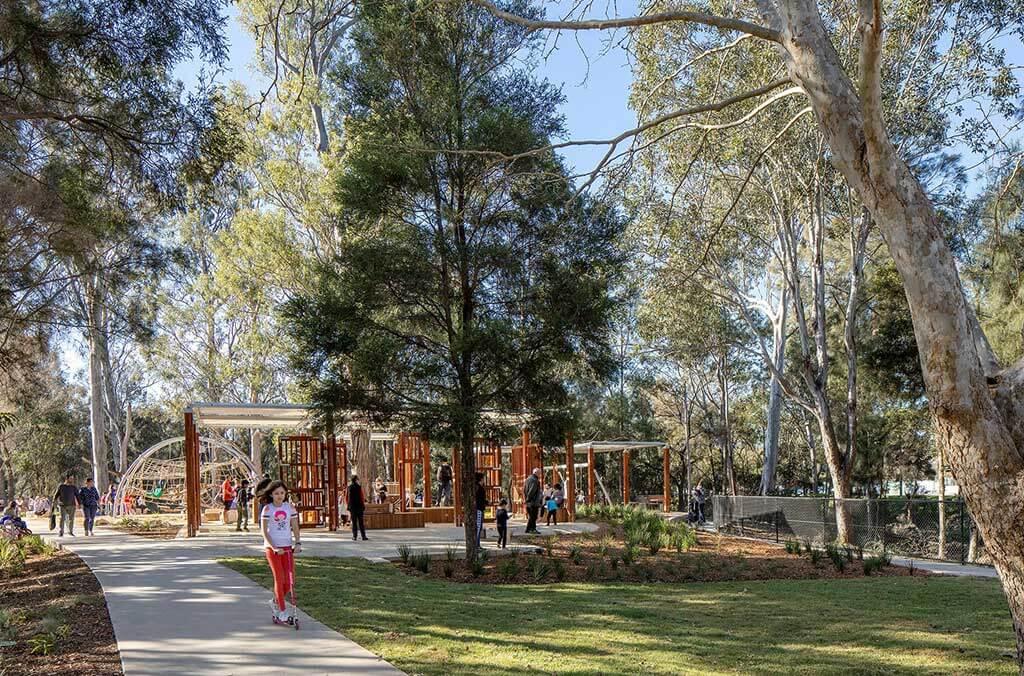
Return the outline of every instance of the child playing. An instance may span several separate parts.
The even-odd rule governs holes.
[[[291,590],[294,571],[294,553],[301,550],[298,513],[288,501],[287,486],[280,480],[270,483],[265,493],[267,498],[260,517],[262,533],[264,537],[265,553],[274,578],[275,598],[270,601],[275,622],[287,622],[295,616],[286,614],[285,597]]]
[[[546,503],[546,516],[547,518],[546,525],[551,526],[552,524],[552,519],[554,519],[554,526],[558,525],[557,519],[558,513],[558,503],[554,494],[549,494]]]
[[[509,516],[507,509],[508,501],[504,498],[500,500],[498,509],[496,511],[496,524],[498,535],[498,547],[503,549],[507,547],[507,527]]]
[[[252,493],[249,487],[249,480],[243,479],[236,495],[236,531],[249,531],[249,506],[252,500]]]

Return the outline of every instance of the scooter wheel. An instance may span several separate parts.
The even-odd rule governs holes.
[[[299,618],[295,618],[294,623],[294,627],[297,632],[300,628],[300,623],[298,619]]]

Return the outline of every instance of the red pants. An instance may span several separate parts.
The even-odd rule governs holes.
[[[282,548],[282,554],[275,554],[273,549],[269,548],[264,550],[274,578],[275,599],[281,612],[285,610],[285,597],[291,591],[294,572],[294,560],[292,547]]]

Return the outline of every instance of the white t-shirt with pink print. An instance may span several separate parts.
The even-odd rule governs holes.
[[[272,502],[265,505],[261,513],[261,523],[266,522],[268,525],[266,529],[265,547],[276,548],[292,547],[292,540],[291,519],[298,519],[298,514],[294,507],[288,502],[284,502],[279,506],[275,506]]]

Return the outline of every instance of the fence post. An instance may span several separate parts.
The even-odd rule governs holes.
[[[779,512],[777,508],[774,514],[775,538],[777,544],[779,541]]]
[[[959,509],[960,533],[960,561],[961,565],[965,565],[966,561],[966,547],[969,546],[967,538],[965,538],[964,521],[964,503],[962,495],[958,495]]]

